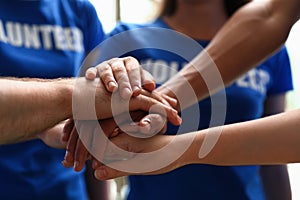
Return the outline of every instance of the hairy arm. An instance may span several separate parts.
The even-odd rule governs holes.
[[[234,81],[238,77],[253,67],[280,48],[287,38],[290,30],[299,17],[300,9],[300,0],[290,0],[286,1],[278,0],[266,0],[264,1],[254,1],[247,4],[241,8],[231,17],[214,38],[206,49],[197,56],[182,70],[175,77],[171,79],[158,90],[164,93],[169,93],[172,97],[175,94],[184,97],[188,97],[192,95],[185,91],[190,91],[184,82],[178,82],[178,77],[184,77],[190,84],[196,93],[199,100],[209,96],[209,92],[213,93]],[[191,98],[186,98],[181,103],[182,109],[196,102],[189,102]]]
[[[156,112],[165,116],[173,123],[177,125],[181,124],[181,118],[177,115],[177,111],[155,99],[149,92],[142,91],[142,94],[127,100],[125,100],[121,97],[119,92],[113,94],[107,91],[103,83],[98,78],[92,81],[81,78],[71,78],[67,79],[41,80],[35,79],[18,80],[0,79],[0,133],[0,144],[13,143],[35,138],[39,132],[43,131],[51,127],[68,118],[72,117],[79,120],[93,120],[110,118],[114,115],[118,115],[124,112],[140,110]]]
[[[71,105],[72,85],[66,84],[70,81],[63,80],[55,81],[48,81],[37,79],[15,80],[17,79],[0,79],[1,88],[0,89],[0,125],[1,135],[0,144],[7,143],[13,143],[26,140],[32,138],[34,134],[54,126],[58,123],[71,116]]]

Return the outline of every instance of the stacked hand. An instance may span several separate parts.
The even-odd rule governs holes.
[[[101,164],[125,159],[123,155],[117,155],[113,153],[112,141],[123,149],[128,153],[131,149],[115,141],[122,141],[121,138],[134,139],[149,137],[166,131],[166,124],[169,120],[173,125],[178,125],[182,122],[175,109],[177,103],[175,99],[152,91],[155,89],[155,83],[151,75],[147,72],[143,70],[135,59],[130,57],[125,58],[116,58],[100,64],[94,68],[88,69],[86,73],[86,80],[80,80],[79,89],[75,95],[76,104],[73,103],[76,107],[74,119],[69,119],[65,125],[62,139],[66,146],[66,154],[63,163],[64,167],[74,167],[75,171],[80,171],[84,166],[87,159],[93,159],[93,166],[96,170]],[[92,92],[96,97],[95,103],[96,113],[96,118],[90,115],[90,109],[85,109],[86,103],[82,93],[89,97]],[[88,92],[83,86],[86,82],[92,82],[96,87],[95,91]],[[97,95],[103,101],[111,103],[106,107],[100,104],[103,102],[97,102]],[[136,152],[141,151],[138,146],[132,149]]]

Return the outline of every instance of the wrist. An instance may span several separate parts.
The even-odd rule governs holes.
[[[193,140],[188,148],[180,158],[180,163],[182,163],[182,165],[194,164],[198,163],[201,164],[199,156],[199,152],[204,138],[203,139],[203,134],[198,134],[198,132],[192,132],[194,133],[184,134],[184,136],[182,138],[186,140]]]
[[[61,113],[61,116],[62,120],[72,117],[72,97],[74,89],[75,79],[73,78],[69,78],[71,79],[63,79],[53,82],[50,83],[52,88],[54,88],[55,92],[54,102],[55,101],[57,101],[58,102],[53,105],[57,105],[56,110]]]

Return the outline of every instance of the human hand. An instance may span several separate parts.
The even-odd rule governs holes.
[[[160,174],[168,172],[187,164],[178,155],[178,159],[169,160],[168,161],[169,157],[177,156],[171,151],[174,150],[178,153],[177,149],[181,142],[175,142],[171,144],[174,139],[179,136],[169,135],[156,135],[152,137],[148,138],[141,138],[133,137],[125,133],[122,133],[117,136],[112,138],[111,141],[113,144],[108,144],[104,153],[104,158],[103,158],[105,165],[98,161],[94,160],[95,172],[95,177],[99,180],[106,180],[124,176],[133,175],[149,175]],[[165,149],[167,145],[169,145],[170,149],[165,151],[161,149]]]
[[[178,116],[177,111],[170,106],[162,100],[158,95],[142,90],[141,94],[135,97],[131,97],[128,101],[123,99],[118,92],[112,94],[106,90],[100,80],[96,79],[92,81],[87,80],[84,78],[77,78],[74,86],[73,95],[72,109],[73,113],[73,118],[80,120],[87,120],[104,119],[112,117],[113,115],[115,116],[125,112],[139,110],[147,111],[151,110],[151,113],[157,113],[167,117],[168,121],[169,121],[175,125],[179,125],[181,122],[181,118]]]
[[[96,121],[78,121],[75,128],[74,119],[69,119],[65,125],[64,130],[63,141],[67,142],[66,149],[66,154],[63,163],[64,167],[70,167],[74,166],[74,171],[80,171],[83,167],[86,160],[90,157],[89,152],[93,152],[92,157],[100,158],[103,154],[103,152],[106,146],[106,140],[108,143],[108,139],[114,137],[118,134],[125,129],[137,137],[142,134],[142,137],[149,137],[155,134],[160,133],[164,133],[166,130],[166,121],[161,115],[157,114],[150,114],[147,118],[143,118],[147,113],[140,111],[130,112],[131,118],[126,120],[127,115],[119,116],[117,120],[111,119],[102,120]],[[132,117],[136,123],[143,123],[143,125],[136,125],[128,124]],[[107,138],[99,136],[99,134],[103,134],[104,133]],[[119,123],[126,125],[117,125],[116,121]],[[95,146],[99,147],[95,151]]]
[[[123,123],[121,127],[118,127],[121,131],[134,134],[137,136],[137,134],[143,134],[146,135],[141,137],[149,137],[156,134],[160,133],[161,134],[166,132],[167,126],[167,122],[163,116],[159,114],[151,113],[150,114],[142,111],[137,111],[135,112],[131,112],[132,120],[133,118],[135,123]],[[163,94],[159,94],[158,92],[152,92],[152,94],[155,94],[156,98],[157,99],[165,104],[175,107],[177,106],[177,101],[174,99],[168,96]]]
[[[61,149],[65,149],[66,147],[67,142],[62,139],[63,135],[63,133],[64,123],[60,123],[54,127],[42,132],[38,134],[37,133],[37,138],[41,139],[44,143],[50,147],[55,148]]]
[[[143,88],[150,92],[154,90],[156,86],[154,79],[150,73],[142,69],[139,63],[135,58],[131,57],[126,57],[122,58],[114,58],[107,61],[101,63],[95,67],[88,68],[85,74],[85,77],[90,80],[94,80],[98,74],[106,88],[108,92],[113,92],[119,90],[121,97],[125,99],[129,99],[132,95],[137,97],[141,92]]]
[[[103,153],[106,146],[107,138],[113,137],[115,134],[114,130],[117,126],[114,120],[111,117],[110,119],[100,120],[102,121],[92,120],[87,121],[81,120],[75,122],[73,119],[69,119],[66,124],[63,131],[64,133],[62,140],[67,143],[66,148],[66,153],[64,159],[62,163],[65,167],[74,167],[74,171],[80,171],[84,168],[85,161],[94,156],[100,157]],[[90,154],[88,150],[93,153]]]

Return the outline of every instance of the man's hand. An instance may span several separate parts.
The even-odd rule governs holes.
[[[45,144],[53,148],[63,149],[67,148],[66,147],[67,142],[62,140],[63,133],[64,123],[61,123],[55,126],[56,127],[50,128],[50,129],[37,134],[37,138],[41,139]]]
[[[81,120],[74,123],[74,119],[70,119],[66,124],[64,131],[64,135],[62,139],[67,143],[66,148],[66,152],[63,164],[66,167],[74,167],[74,171],[81,171],[83,168],[86,160],[90,159],[92,157],[101,157],[106,147],[106,142],[107,144],[108,139],[114,136],[114,130],[117,126],[114,120],[112,118],[108,119],[99,121],[95,120],[87,121]]]
[[[83,167],[86,160],[92,157],[95,158],[103,158],[108,139],[112,138],[116,136],[126,129],[126,132],[136,136],[137,137],[143,137],[141,138],[149,137],[155,134],[160,133],[164,133],[166,130],[166,121],[161,115],[157,114],[151,114],[146,118],[143,117],[147,114],[141,111],[130,112],[131,118],[129,119],[125,117],[129,117],[125,115],[124,116],[120,115],[117,120],[112,119],[114,118],[104,120],[94,121],[77,121],[75,128],[74,120],[70,119],[66,124],[64,128],[64,132],[63,141],[67,142],[66,153],[63,163],[64,167],[70,167],[74,166],[74,171],[80,171]],[[141,125],[129,124],[132,118],[135,123],[144,123]],[[117,125],[116,121],[122,125]],[[93,161],[97,161],[94,158]]]

